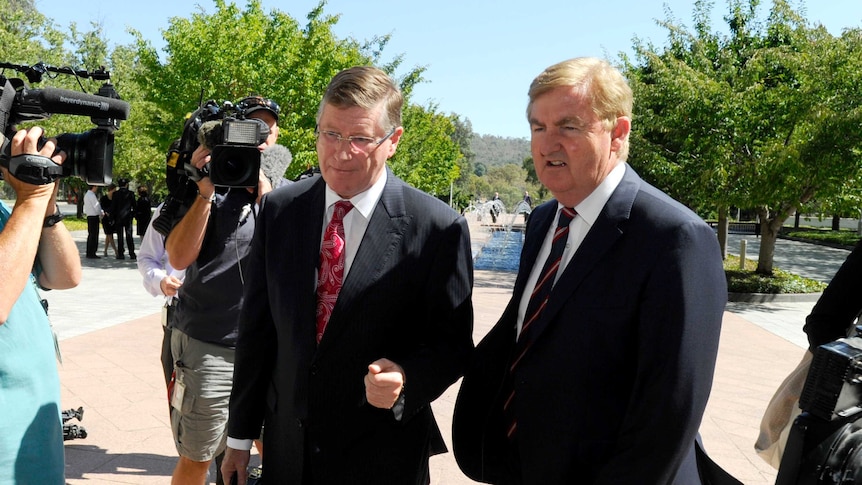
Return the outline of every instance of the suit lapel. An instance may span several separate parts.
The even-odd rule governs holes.
[[[519,301],[527,281],[535,263],[543,242],[545,235],[549,229],[551,224],[555,221],[557,202],[556,200],[552,200],[535,209],[530,217],[524,241],[518,272],[515,283],[513,292],[513,296]]]
[[[403,183],[387,169],[387,181],[380,199],[376,205],[347,277],[346,277],[320,344],[319,353],[325,351],[328,342],[336,341],[338,337],[351,322],[351,306],[365,289],[372,285],[396,263],[395,259],[406,228],[412,220],[406,211],[403,193]]]
[[[577,290],[596,265],[610,249],[623,233],[624,222],[629,219],[632,206],[640,185],[640,179],[631,168],[627,167],[624,177],[609,199],[595,223],[560,276],[552,291],[546,307],[541,316],[533,325],[533,329],[529,334],[533,340],[539,338],[555,318],[556,315]]]
[[[297,308],[301,309],[299,321],[303,322],[304,332],[310,345],[317,346],[315,341],[316,325],[316,290],[317,270],[320,258],[320,236],[323,230],[323,220],[325,208],[325,182],[319,177],[314,187],[298,198],[291,208],[295,215],[285,226],[287,231],[308,231],[308,237],[299,237],[300,242],[297,248],[297,254],[293,262],[298,277],[294,278],[288,289],[291,298],[298,300]],[[309,305],[301,304],[302,295],[309,295],[309,290],[315,304]]]

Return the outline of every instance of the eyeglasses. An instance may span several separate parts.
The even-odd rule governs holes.
[[[350,136],[344,137],[340,134],[332,131],[322,131],[317,128],[315,130],[315,135],[318,139],[330,144],[339,144],[344,141],[348,141],[351,147],[355,150],[368,153],[376,148],[393,135],[396,129],[393,127],[391,131],[382,138],[378,140],[369,137],[361,136]]]
[[[276,116],[280,114],[280,106],[272,100],[261,96],[249,96],[243,99],[236,105],[240,110],[245,111],[249,110],[250,108],[261,107],[270,110],[276,114]]]

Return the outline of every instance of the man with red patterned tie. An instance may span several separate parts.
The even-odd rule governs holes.
[[[466,220],[442,202],[398,179],[386,166],[404,132],[401,123],[402,94],[391,78],[376,67],[355,67],[340,72],[331,80],[318,110],[316,136],[321,176],[304,179],[263,199],[248,264],[248,282],[240,323],[228,432],[228,450],[222,468],[226,481],[237,474],[239,485],[245,484],[251,439],[265,421],[263,475],[267,483],[314,484],[376,484],[423,485],[430,483],[428,456],[447,451],[429,404],[460,377],[472,349],[472,256]]]
[[[622,75],[604,60],[578,57],[547,68],[530,85],[527,115],[531,130],[531,146],[537,177],[555,198],[535,209],[528,219],[519,272],[511,300],[497,324],[478,345],[462,383],[453,418],[453,446],[459,466],[472,479],[495,484],[587,485],[700,484],[695,458],[696,435],[710,392],[724,306],[728,296],[718,243],[713,230],[693,212],[642,180],[626,162],[632,116],[633,94]]]

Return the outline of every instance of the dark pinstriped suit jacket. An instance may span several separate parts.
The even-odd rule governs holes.
[[[264,466],[268,483],[300,483],[304,467],[308,465],[315,484],[413,484],[427,481],[429,455],[446,450],[429,404],[461,376],[472,348],[472,256],[466,220],[442,202],[405,184],[390,172],[384,190],[345,281],[319,347],[315,344],[315,270],[318,263],[325,199],[322,177],[305,180],[268,193],[262,204],[247,269],[245,303],[241,317],[229,426],[230,437],[253,438],[264,421]],[[384,356],[402,366],[407,374],[403,420],[396,422],[391,411],[374,408],[365,402],[364,379],[368,364]]]

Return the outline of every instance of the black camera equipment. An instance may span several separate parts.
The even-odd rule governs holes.
[[[84,427],[73,423],[68,423],[69,420],[75,419],[80,422],[83,417],[83,407],[79,407],[78,409],[71,409],[62,411],[63,435],[64,441],[81,438],[82,439],[87,437],[87,433]]]
[[[166,237],[192,203],[197,193],[196,181],[208,175],[215,186],[247,188],[257,187],[261,165],[261,154],[257,147],[265,141],[270,133],[269,126],[262,120],[255,118],[247,118],[244,106],[225,101],[220,104],[213,100],[208,100],[186,118],[181,138],[173,144],[167,155],[166,164],[166,182],[168,193],[159,215],[153,222],[153,227]],[[211,150],[210,162],[200,170],[191,164],[192,153],[201,145]]]
[[[8,78],[0,73],[0,132],[5,136],[0,147],[0,165],[8,169],[12,175],[25,182],[40,185],[51,183],[60,177],[78,176],[91,185],[106,185],[111,182],[113,165],[114,131],[119,128],[120,121],[128,118],[130,109],[129,104],[121,100],[110,81],[110,74],[102,68],[91,71],[52,67],[40,62],[32,66],[26,66],[0,62],[0,68],[12,69],[25,74],[30,83],[39,83],[46,71],[105,81],[94,95],[58,88],[30,89],[21,78]],[[66,161],[61,166],[42,156],[20,155],[12,158],[8,139],[15,134],[15,126],[19,123],[49,118],[53,114],[65,114],[89,116],[97,127],[81,134],[62,134],[57,136],[58,149],[67,153]]]
[[[793,423],[779,469],[775,485],[801,485],[862,484],[862,405],[862,326],[857,325],[854,336],[840,339],[820,346],[816,350],[800,399],[801,414]]]

